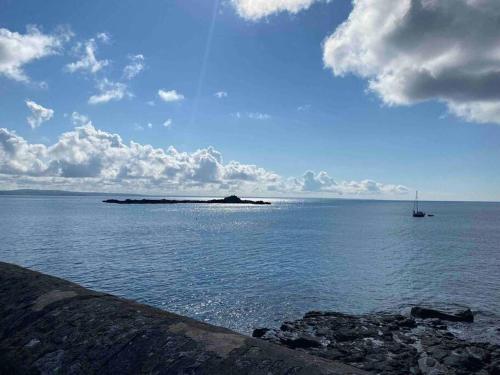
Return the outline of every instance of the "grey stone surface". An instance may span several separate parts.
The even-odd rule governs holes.
[[[395,375],[413,374],[418,375],[465,375],[474,374],[478,375],[493,374],[500,375],[500,347],[496,344],[469,342],[456,338],[439,319],[416,319],[396,314],[373,314],[356,316],[333,312],[309,312],[301,319],[291,322],[284,322],[280,329],[264,331],[262,327],[258,333],[262,339],[309,353],[324,358],[338,360],[374,374]]]
[[[110,295],[92,291],[67,281],[5,263],[0,263],[0,374],[224,374],[366,374],[366,372],[333,360],[311,355],[303,351],[291,349],[268,342],[244,336],[226,329],[206,324],[181,316]],[[307,338],[300,346],[317,345],[316,339]],[[473,354],[481,356],[481,351]]]

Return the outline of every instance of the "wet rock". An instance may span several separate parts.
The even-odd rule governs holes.
[[[252,337],[260,338],[261,337],[265,335],[269,330],[268,328],[257,328],[253,330]]]
[[[383,375],[403,375],[412,374],[416,375],[469,374],[482,375],[495,373],[500,375],[500,347],[494,344],[469,342],[459,339],[447,330],[441,316],[428,319],[415,319],[397,314],[373,314],[356,316],[333,312],[312,311],[294,322],[285,322],[280,329],[268,331],[262,339],[274,342],[324,358],[333,359],[370,372]]]
[[[422,319],[438,319],[451,321],[458,322],[473,322],[474,319],[472,311],[469,309],[463,311],[455,314],[450,314],[440,311],[428,308],[425,308],[416,306],[411,309],[411,316]]]
[[[500,360],[498,360],[494,362],[489,366],[489,373],[492,375],[500,375]]]
[[[321,340],[315,337],[307,336],[300,336],[300,337],[293,339],[289,339],[285,340],[285,344],[290,347],[293,348],[314,348],[321,347],[322,345]]]

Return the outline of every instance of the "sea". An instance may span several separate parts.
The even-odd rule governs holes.
[[[73,281],[89,288],[117,295],[247,334],[257,327],[278,327],[283,321],[297,319],[310,310],[330,310],[348,313],[399,312],[406,314],[413,305],[427,306],[451,311],[468,307],[475,312],[475,324],[455,324],[452,328],[459,336],[479,341],[500,342],[500,203],[452,202],[420,202],[421,209],[436,216],[423,218],[412,218],[412,201],[345,200],[341,199],[270,199],[271,206],[196,204],[162,205],[119,205],[103,203],[100,196],[0,196],[0,261],[13,263]]]

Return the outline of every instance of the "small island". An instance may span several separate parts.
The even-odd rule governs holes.
[[[122,200],[112,199],[104,200],[103,203],[128,204],[177,204],[181,203],[202,204],[242,204],[265,205],[270,205],[271,203],[260,200],[258,201],[248,200],[244,200],[235,195],[231,195],[222,199],[200,200],[183,200],[161,199],[128,199]]]

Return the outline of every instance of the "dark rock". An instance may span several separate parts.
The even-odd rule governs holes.
[[[322,345],[321,341],[314,337],[302,336],[295,339],[289,339],[285,341],[286,345],[292,348],[314,348],[321,347]]]
[[[270,205],[271,203],[260,200],[256,201],[248,200],[243,200],[238,197],[233,195],[221,199],[203,200],[183,200],[161,199],[128,199],[122,200],[112,199],[104,200],[103,203],[124,204],[242,204],[265,205]]]
[[[467,310],[464,310],[455,314],[455,318],[456,317],[462,320],[460,321],[469,322],[473,322],[474,320],[474,316],[471,310],[469,309],[465,309]]]
[[[402,320],[398,319],[397,324],[402,327],[404,327],[413,328],[417,326],[417,325],[414,319],[409,318],[405,318]]]
[[[237,333],[165,311],[102,293],[94,292],[69,282],[15,266],[0,262],[0,374],[257,374],[366,374],[365,372],[339,362],[311,356],[303,351],[297,351]],[[315,338],[310,338],[308,346],[317,346]]]
[[[470,371],[477,371],[481,369],[484,364],[476,358],[470,356],[465,353],[453,353],[443,359],[443,364],[457,369],[462,369]]]
[[[466,348],[467,352],[473,357],[478,359],[478,360],[482,362],[488,362],[491,356],[490,353],[486,350],[477,346],[470,346]]]
[[[414,317],[424,319],[431,319],[435,318],[445,320],[459,322],[457,321],[464,322],[473,322],[474,319],[472,311],[470,309],[460,312],[456,314],[450,314],[439,311],[433,309],[420,307],[416,306],[411,309],[411,315]]]
[[[292,331],[294,328],[293,324],[290,322],[285,322],[281,325],[280,330],[285,331]]]
[[[500,359],[497,361],[493,362],[489,368],[489,373],[492,375],[500,375]]]
[[[264,339],[294,348],[298,348],[311,354],[324,358],[334,359],[371,372],[383,375],[463,374],[486,375],[500,360],[500,346],[493,344],[483,344],[473,343],[458,339],[451,332],[447,331],[441,316],[417,320],[397,314],[373,314],[356,316],[333,312],[321,312],[315,311],[305,314],[304,318],[291,322],[285,322],[282,326],[282,330],[270,331],[265,335]]]
[[[269,330],[268,328],[257,328],[253,330],[252,337],[254,337],[259,338],[264,336]]]

